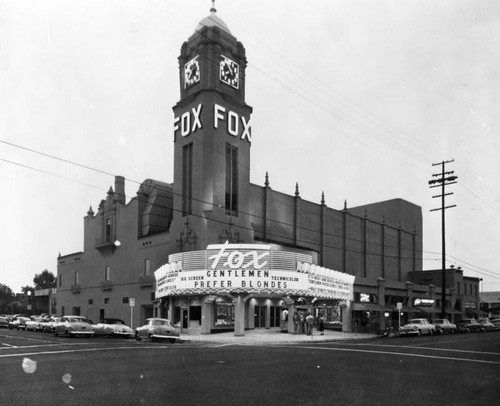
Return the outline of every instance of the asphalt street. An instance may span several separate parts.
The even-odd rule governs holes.
[[[19,331],[0,330],[0,405],[116,405],[344,405],[481,405],[498,403],[500,392],[500,332],[443,336],[300,343],[244,343],[196,341],[172,344],[119,339],[54,337],[48,334]]]

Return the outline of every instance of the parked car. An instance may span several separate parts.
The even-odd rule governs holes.
[[[478,318],[478,323],[485,329],[483,330],[487,332],[490,331],[495,331],[495,326],[490,322],[489,318],[480,318],[479,320]]]
[[[457,322],[458,330],[458,331],[463,332],[480,332],[485,331],[483,327],[473,318],[467,318],[461,320]]]
[[[1,315],[0,318],[0,328],[8,328],[9,320],[7,316],[5,315]]]
[[[174,327],[168,319],[156,318],[148,318],[143,326],[136,328],[135,332],[135,336],[137,340],[141,340],[144,338],[148,338],[150,341],[154,341],[156,339],[169,339],[173,343],[179,339],[180,333],[178,329]]]
[[[8,318],[8,328],[11,329],[17,329],[17,327],[20,323],[20,319],[19,321],[18,319],[25,316],[21,314],[13,314],[15,315],[10,315]]]
[[[457,332],[457,328],[456,324],[452,323],[447,319],[436,319],[432,320],[432,324],[434,324],[436,328],[436,333],[441,334],[454,334]]]
[[[500,330],[500,318],[495,318],[497,319],[492,319],[490,320],[493,325],[494,325],[495,329],[496,330]]]
[[[105,318],[99,323],[94,326],[94,331],[95,335],[101,335],[111,337],[123,337],[125,338],[134,337],[135,333],[133,329],[126,325],[124,321],[120,319],[112,318]]]
[[[430,323],[427,319],[423,318],[419,318],[417,319],[410,319],[407,324],[401,327],[399,331],[400,335],[415,335],[419,336],[423,334],[427,334],[432,335],[435,333],[436,329],[435,325]]]
[[[59,322],[55,324],[53,328],[53,332],[54,336],[65,335],[69,337],[78,336],[94,336],[94,332],[93,325],[92,321],[81,316],[63,316]]]
[[[46,332],[53,333],[55,324],[59,323],[61,319],[62,318],[58,317],[53,316],[49,318],[43,323],[42,324],[42,332]]]
[[[30,320],[28,317],[21,316],[17,316],[16,318],[9,322],[9,324],[8,328],[11,329],[24,330],[26,327],[26,322]]]
[[[25,326],[25,330],[28,331],[41,331],[41,323],[42,317],[38,316],[31,316],[27,322],[26,320]]]

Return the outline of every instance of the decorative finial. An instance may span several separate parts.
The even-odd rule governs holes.
[[[295,192],[295,197],[299,197],[300,196],[298,182],[296,183]]]
[[[215,0],[212,0],[212,8],[210,9],[210,13],[211,12],[215,13],[217,11],[215,7]]]
[[[94,212],[91,205],[90,206],[90,207],[87,213],[89,216],[93,216],[94,214]]]
[[[321,201],[321,205],[325,205],[325,195],[323,190],[322,192]]]
[[[265,181],[265,187],[269,187],[269,178],[268,173],[266,170]]]
[[[347,211],[347,202],[345,199],[344,204],[344,211]]]

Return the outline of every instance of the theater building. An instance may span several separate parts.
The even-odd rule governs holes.
[[[324,195],[318,191],[318,203],[301,199],[299,185],[289,194],[273,190],[270,175],[259,186],[250,182],[252,142],[265,142],[265,136],[251,132],[251,108],[245,98],[247,59],[245,49],[213,9],[182,46],[178,60],[180,99],[173,108],[174,174],[173,184],[150,179],[141,184],[136,196],[126,202],[124,179],[119,175],[95,213],[91,207],[84,219],[84,251],[58,257],[57,309],[59,314],[78,313],[96,320],[106,317],[119,317],[136,325],[151,316],[169,317],[186,332],[204,334],[228,329],[240,335],[247,329],[272,329],[294,332],[292,316],[296,312],[323,315],[330,326],[341,326],[344,331],[376,329],[397,318],[397,303],[404,302],[405,316],[413,307],[409,299],[416,291],[430,292],[430,287],[411,284],[409,274],[422,271],[422,214],[419,206],[398,198],[357,207],[329,208]],[[287,160],[277,150],[276,159]]]

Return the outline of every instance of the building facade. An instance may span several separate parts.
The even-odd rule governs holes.
[[[318,203],[302,200],[298,184],[291,195],[273,190],[268,174],[261,185],[250,184],[251,142],[263,142],[257,134],[254,141],[251,126],[252,108],[246,103],[245,94],[247,58],[244,47],[212,9],[210,15],[200,22],[192,36],[182,45],[179,60],[180,99],[174,107],[174,179],[172,184],[150,179],[141,184],[135,197],[126,202],[124,178],[119,176],[95,213],[91,207],[84,219],[84,250],[58,258],[57,312],[61,314],[82,314],[95,321],[107,317],[121,318],[135,325],[152,316],[168,317],[188,332],[208,333],[228,329],[242,335],[246,329],[258,328],[296,331],[292,316],[297,311],[301,317],[308,312],[323,316],[328,326],[340,326],[345,331],[360,330],[373,331],[399,319],[398,303],[404,303],[402,310],[405,317],[415,313],[411,300],[417,296],[434,295],[435,288],[410,282],[410,276],[422,272],[422,214],[419,206],[399,198],[358,207],[337,209],[328,208],[323,194]],[[223,248],[228,257],[213,269],[213,258]],[[264,258],[281,258],[281,262],[257,261]],[[288,282],[286,288],[271,282]],[[317,289],[323,283],[324,295]]]

